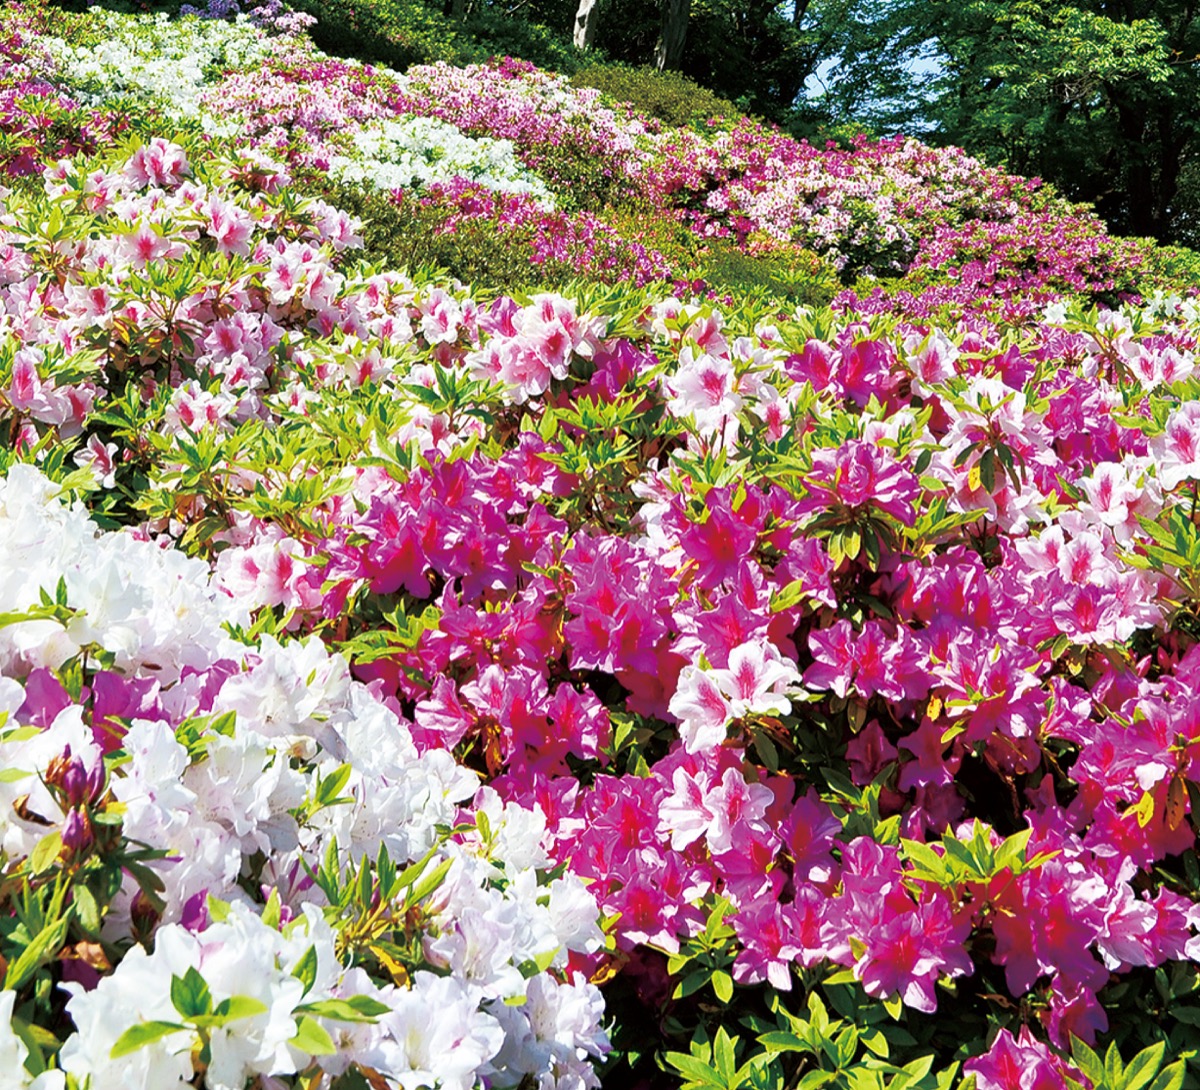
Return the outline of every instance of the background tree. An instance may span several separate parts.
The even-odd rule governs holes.
[[[958,144],[1016,172],[1044,176],[1074,199],[1092,201],[1117,231],[1193,243],[1200,239],[1200,5],[1193,0],[993,0],[869,0],[839,30],[841,58],[822,104],[827,116],[851,116],[880,131],[917,131],[939,141]]]
[[[659,71],[679,69],[683,56],[686,41],[691,0],[662,0],[662,15],[661,28],[654,55],[655,66]]]
[[[599,22],[599,0],[580,0],[576,10],[573,34],[574,45],[581,50],[592,48]]]
[[[805,113],[806,104],[799,96],[807,78],[850,38],[849,13],[860,7],[865,0],[691,0],[686,17],[686,38],[676,64],[657,62],[664,25],[663,8],[642,0],[601,0],[603,10],[596,45],[616,61],[636,65],[654,64],[673,69],[756,114],[785,124]]]

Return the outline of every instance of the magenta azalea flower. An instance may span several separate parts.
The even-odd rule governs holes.
[[[1033,1038],[1027,1026],[1022,1026],[1016,1039],[1008,1029],[1001,1029],[988,1053],[968,1061],[964,1066],[964,1073],[976,1075],[976,1090],[1064,1090],[1067,1075],[1079,1081],[1079,1072],[1071,1069],[1044,1044]]]
[[[911,912],[885,915],[882,923],[863,938],[867,948],[853,968],[868,994],[882,998],[898,995],[906,1005],[928,1013],[937,1009],[936,982],[941,977],[954,977],[969,974],[973,967],[964,945],[970,931],[970,920],[955,920],[947,903],[939,898],[917,905]]]
[[[813,453],[812,471],[806,480],[809,495],[797,505],[801,513],[814,513],[832,509],[854,514],[868,509],[889,514],[906,525],[912,525],[915,515],[914,502],[920,494],[920,487],[914,475],[898,463],[889,453],[876,445],[852,438],[836,449],[822,448]]]

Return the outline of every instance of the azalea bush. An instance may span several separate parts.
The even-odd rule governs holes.
[[[681,114],[669,80],[652,81],[660,96],[600,68],[599,89],[508,56],[458,67],[444,59],[400,71],[325,55],[304,35],[309,20],[268,5],[237,13],[236,5],[214,4],[177,20],[163,13],[132,16],[98,10],[75,16],[9,8],[14,35],[0,87],[14,104],[6,121],[9,173],[29,177],[45,154],[98,151],[131,117],[160,119],[144,136],[185,131],[256,150],[285,163],[303,192],[328,198],[338,181],[394,199],[438,235],[442,264],[454,271],[501,267],[461,225],[464,214],[480,222],[516,272],[499,285],[514,290],[536,282],[561,286],[576,278],[605,282],[705,279],[717,295],[749,274],[706,276],[729,262],[730,246],[753,264],[766,256],[781,269],[808,269],[818,253],[817,284],[831,265],[847,290],[840,303],[859,311],[906,310],[928,316],[988,309],[988,299],[1028,300],[1035,307],[1067,294],[1112,306],[1119,298],[1183,283],[1156,263],[1152,243],[1111,239],[1094,212],[1065,203],[1037,181],[1013,178],[955,149],[933,149],[905,137],[818,148],[739,114],[720,100],[690,97],[697,114]],[[806,291],[756,273],[782,301],[825,300],[835,291]],[[674,246],[667,236],[678,228],[694,242]]]
[[[11,8],[0,258],[0,1084],[51,1090],[133,1085],[249,1090],[653,1087],[1175,1090],[1200,1084],[1200,932],[1195,689],[1200,680],[1200,312],[1189,255],[1107,236],[1088,212],[960,155],[904,140],[816,150],[744,119],[678,130],[519,62],[394,73],[320,56],[288,23],[132,20]],[[369,186],[338,158],[411,174],[405,187]],[[176,90],[162,81],[157,48],[182,64]]]
[[[22,1085],[100,1087],[128,1071],[143,1085],[509,1086],[878,1084],[1183,1086],[1200,1019],[1191,697],[1198,657],[1196,306],[1179,296],[1112,313],[1064,305],[1035,324],[948,327],[600,287],[479,299],[461,283],[373,268],[356,260],[362,227],[335,206],[293,194],[283,164],[157,139],[50,166],[40,192],[6,200],[0,398],[7,470],[0,492],[6,571],[0,620],[4,764],[1,1043]]]

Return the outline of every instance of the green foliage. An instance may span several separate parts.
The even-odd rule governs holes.
[[[1091,1090],[1181,1090],[1184,1078],[1184,1060],[1178,1060],[1163,1067],[1167,1047],[1162,1042],[1146,1047],[1124,1064],[1115,1041],[1110,1044],[1103,1058],[1077,1038],[1072,1037],[1072,1058],[1087,1081],[1070,1083],[1071,1090],[1091,1084]]]
[[[412,65],[443,61],[459,64],[485,60],[493,56],[515,55],[544,67],[569,72],[579,62],[568,37],[542,25],[486,8],[468,13],[464,20],[455,20],[422,0],[294,0],[293,7],[317,17],[318,23],[310,32],[315,43],[328,53],[383,64],[401,71]]]
[[[842,288],[836,268],[825,258],[809,250],[782,246],[757,253],[741,249],[728,240],[715,239],[708,243],[699,270],[700,277],[716,292],[740,295],[765,295],[778,297],[791,306],[825,307]]]
[[[573,72],[581,62],[581,56],[574,47],[568,34],[563,31],[527,18],[496,5],[477,9],[471,8],[457,30],[461,55],[474,60],[484,60],[494,56],[511,56],[530,61],[541,67],[567,74]]]
[[[692,0],[681,68],[682,74],[741,109],[778,121],[786,119],[809,74],[815,70],[834,39],[825,24],[841,19],[848,0],[714,0]],[[644,65],[652,61],[661,23],[660,6],[635,0],[608,0],[601,9],[597,41],[613,58],[630,65]]]
[[[441,841],[418,860],[401,869],[390,858],[385,845],[381,845],[375,861],[364,856],[357,865],[339,863],[336,843],[332,840],[320,868],[309,874],[330,902],[325,915],[338,929],[338,955],[350,955],[357,963],[371,965],[378,974],[404,984],[410,972],[424,964],[419,917],[426,909],[426,902],[445,880],[453,860],[447,857],[434,864]],[[361,1010],[367,1016],[378,1011]]]
[[[1200,93],[1200,77],[1192,60],[1200,53],[1200,10],[1186,0],[1137,0],[1119,5],[1093,0],[1065,4],[1054,0],[979,0],[966,4],[950,0],[881,0],[840,26],[842,59],[825,102],[827,117],[855,116],[881,129],[931,129],[938,139],[957,144],[1017,172],[1051,179],[1069,198],[1091,202],[1118,232],[1189,243],[1196,237],[1195,164],[1200,130],[1193,104]]]
[[[734,103],[716,94],[687,77],[675,72],[661,72],[652,67],[613,63],[590,63],[572,76],[571,83],[578,87],[591,87],[599,90],[609,98],[624,103],[673,127],[696,125],[702,129],[708,127],[703,123],[713,118],[735,119],[741,112]]]
[[[1193,289],[1200,284],[1200,252],[1184,246],[1148,246],[1145,255],[1145,264],[1142,280],[1142,290],[1144,294],[1156,286],[1166,289],[1179,288],[1185,290]]]
[[[912,1032],[898,1002],[890,1014],[880,1004],[864,1003],[859,985],[834,983],[830,979],[819,985],[814,979],[807,993],[768,991],[767,1011],[744,1016],[738,1024],[727,1018],[715,1026],[698,1025],[687,1042],[687,1051],[671,1050],[663,1054],[664,1065],[682,1080],[683,1090],[782,1090],[786,1087],[847,1087],[853,1090],[948,1090],[965,1086],[957,1060],[935,1069],[935,1059]]]
[[[452,232],[445,232],[446,209],[436,205],[425,205],[413,197],[397,203],[387,194],[336,184],[329,188],[332,202],[363,220],[364,257],[370,262],[389,269],[440,270],[471,285],[479,297],[567,281],[577,274],[567,262],[550,262],[539,265],[531,263],[536,226],[510,226],[501,231],[487,218],[469,217]]]
[[[667,968],[672,977],[679,980],[671,994],[674,999],[686,998],[704,988],[710,988],[720,1004],[728,1005],[734,997],[734,984],[730,973],[736,954],[735,931],[723,919],[734,906],[725,898],[717,898],[711,910],[704,930],[682,946],[679,952],[669,958]]]
[[[297,0],[295,7],[316,17],[318,22],[309,32],[316,45],[326,52],[338,56],[354,57],[368,63],[377,63],[402,71],[411,65],[456,59],[454,27],[417,0]]]

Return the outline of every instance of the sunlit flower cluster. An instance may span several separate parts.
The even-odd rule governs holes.
[[[764,1086],[892,1079],[926,1087],[1103,1086],[1108,1034],[1132,1018],[1163,1037],[1129,1067],[1176,1087],[1200,988],[1200,876],[1196,864],[1200,657],[1200,310],[1180,293],[1105,311],[1080,301],[1115,286],[1086,218],[961,155],[903,140],[818,151],[745,121],[702,137],[662,131],[517,61],[397,75],[320,57],[300,38],[213,19],[136,25],[94,14],[109,44],[22,46],[49,81],[56,64],[99,97],[121,77],[160,106],[173,94],[137,48],[180,41],[184,100],[222,120],[236,140],[88,137],[102,152],[48,162],[38,190],[3,194],[0,236],[0,1086],[77,1090],[113,1085],[426,1090],[574,1090],[675,1072]],[[295,184],[324,164],[444,201],[449,231],[492,216],[525,230],[572,173],[642,194],[702,234],[805,242],[875,272],[897,260],[915,292],[822,312],[641,285],[507,294],[358,260],[367,225]],[[934,321],[931,292],[949,290],[967,252],[973,292],[996,289],[1008,311]],[[587,148],[611,139],[615,155],[588,176]],[[579,247],[612,237],[580,215]],[[255,97],[241,42],[266,73]]]

